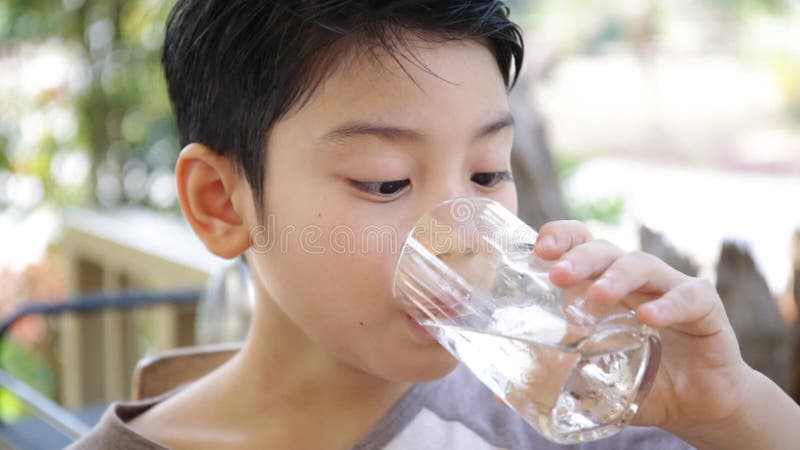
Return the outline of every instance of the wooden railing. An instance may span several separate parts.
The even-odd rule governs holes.
[[[87,432],[100,416],[89,412],[97,406],[77,412],[65,408],[31,386],[2,367],[0,371],[0,388],[15,397],[33,416],[0,424],[0,448],[60,448]],[[57,319],[67,314],[73,314],[80,317],[110,311],[122,312],[131,311],[143,311],[158,305],[191,306],[196,304],[201,294],[201,290],[178,290],[155,292],[129,291],[115,293],[101,292],[74,297],[65,302],[53,302],[48,299],[32,299],[10,313],[4,315],[0,323],[0,351],[5,350],[9,332],[15,325],[28,318],[35,317]],[[5,360],[0,353],[0,361]]]
[[[205,285],[210,272],[221,265],[222,261],[210,255],[184,223],[176,218],[143,210],[126,209],[101,213],[93,211],[73,210],[66,214],[64,247],[68,262],[68,288],[73,295],[88,292],[116,292],[128,289],[142,289],[150,291],[161,291],[179,288],[200,288]],[[110,309],[92,314],[67,314],[60,318],[57,353],[60,369],[58,374],[60,401],[68,409],[125,398],[130,391],[130,377],[137,361],[145,355],[172,348],[194,344],[195,306],[162,304],[141,310],[126,310]]]

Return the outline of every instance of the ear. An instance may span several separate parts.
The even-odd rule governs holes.
[[[176,181],[180,205],[184,215],[194,231],[212,253],[223,258],[233,258],[244,252],[250,245],[249,225],[245,219],[248,215],[245,208],[252,206],[249,185],[229,157],[219,155],[203,144],[191,143],[182,150],[176,163]]]

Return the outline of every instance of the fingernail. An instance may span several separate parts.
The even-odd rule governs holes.
[[[658,305],[653,303],[647,303],[639,307],[641,311],[655,318],[661,316],[663,312],[662,308]]]
[[[660,309],[658,305],[652,303],[648,303],[641,306],[642,309],[648,311],[649,314],[657,315],[660,313]]]
[[[554,237],[550,235],[546,235],[540,240],[538,244],[540,248],[545,249],[554,249],[556,246],[555,238]]]
[[[609,278],[601,278],[594,283],[596,287],[601,289],[607,292],[611,292],[613,289],[614,285],[613,281]]]
[[[567,260],[563,260],[555,264],[554,268],[558,268],[565,271],[570,272],[574,271],[573,270],[573,266],[571,262]]]

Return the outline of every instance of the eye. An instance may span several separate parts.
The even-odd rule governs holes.
[[[357,188],[368,193],[383,197],[394,197],[405,190],[410,184],[410,180],[406,179],[402,180],[398,180],[382,182],[378,181],[374,182],[364,182],[353,180],[350,182]]]
[[[471,181],[484,187],[493,187],[498,183],[502,181],[510,181],[514,179],[510,171],[500,171],[498,172],[483,172],[474,174],[471,178]]]

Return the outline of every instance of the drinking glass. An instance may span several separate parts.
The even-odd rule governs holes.
[[[412,229],[403,245],[394,277],[393,292],[396,300],[410,316],[431,332],[438,342],[471,370],[477,378],[546,438],[558,443],[586,442],[609,436],[621,430],[635,415],[654,379],[660,358],[660,341],[656,331],[637,320],[635,312],[624,304],[602,305],[586,300],[584,294],[589,282],[570,289],[557,289],[549,279],[548,270],[553,263],[538,258],[533,251],[537,233],[500,204],[487,198],[465,197],[446,201],[437,205],[422,216]]]

